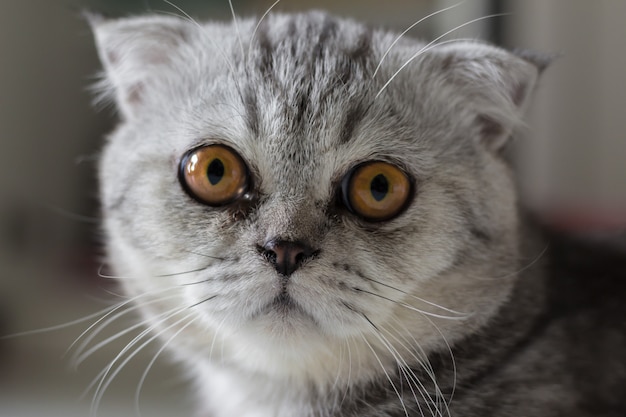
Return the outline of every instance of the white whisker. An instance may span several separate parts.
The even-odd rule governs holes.
[[[160,332],[151,337],[137,348],[119,364],[115,371],[111,372],[114,367],[126,352],[133,348],[145,336],[150,333],[162,323],[186,310],[186,308],[179,308],[168,311],[158,317],[167,316],[157,322],[152,326],[143,331],[126,345],[126,347],[110,362],[100,380],[96,389],[92,402],[92,415],[95,415],[106,390],[114,379],[121,371],[126,364],[133,358],[145,347],[166,331],[190,317],[193,313],[189,314],[181,319],[166,327]]]
[[[74,368],[78,368],[83,362],[97,351],[116,340],[129,333],[148,324],[150,320],[145,320],[134,324],[115,334],[109,337],[98,343],[85,352],[83,354],[80,350],[76,357],[71,359]]]
[[[16,333],[0,337],[0,340],[4,340],[27,336],[35,335],[60,330],[80,324],[105,314],[117,306],[111,306],[97,312],[81,318],[65,323],[48,327]]]
[[[207,269],[210,265],[209,265],[194,269],[173,273],[160,274],[150,276],[153,278],[164,278],[178,276],[197,272],[201,272]],[[97,274],[101,278],[119,280],[132,280],[143,279],[143,277],[119,276],[105,274],[101,271],[107,266],[103,263],[98,270]]]
[[[227,316],[222,319],[222,320],[215,330],[213,336],[211,345],[209,351],[209,360],[213,360],[213,352],[216,340],[219,332],[221,328],[227,319],[229,317]],[[223,358],[223,352],[222,354],[222,360]]]
[[[449,408],[453,398],[456,389],[457,379],[457,372],[456,361],[451,347],[447,339],[444,335],[440,328],[428,317],[424,316],[424,317],[437,331],[439,333],[447,348],[450,356],[453,370],[453,374],[452,389],[446,406],[448,415],[450,415]],[[437,390],[439,388],[437,384]],[[441,394],[443,398],[443,393],[441,393]]]
[[[100,323],[108,317],[113,314],[120,309],[137,300],[143,297],[150,296],[168,291],[177,287],[170,287],[166,288],[141,294],[137,296],[133,297],[106,310],[106,314],[101,317],[95,322],[91,324],[88,328],[81,333],[67,349],[65,353],[66,354],[91,330]],[[130,312],[140,307],[138,306],[129,308]]]
[[[205,254],[199,252],[188,250],[184,250],[185,252],[199,256],[203,257],[217,260],[224,261],[228,260],[227,258],[214,256]],[[238,112],[239,116],[243,118],[244,116],[245,115],[241,114],[237,108],[231,105],[228,106],[234,109]]]
[[[392,349],[398,357],[399,357],[404,367],[410,372],[411,380],[415,383],[417,388],[429,409],[432,415],[433,411],[430,406],[430,402],[434,405],[436,410],[439,411],[438,402],[439,404],[439,398],[436,392],[436,399],[433,399],[431,395],[422,382],[412,370],[406,361],[393,346],[385,336],[381,334],[378,335],[384,339],[383,343],[385,343],[392,354],[393,355]],[[390,336],[414,358],[423,369],[427,369],[420,358],[419,359],[411,349],[401,341],[391,332],[386,329],[381,328]],[[427,370],[427,372],[436,387],[437,384],[434,375],[429,374]],[[419,401],[415,398],[417,404],[420,409]],[[409,387],[411,387],[410,381],[407,378],[407,383],[409,383]],[[416,395],[411,388],[414,396]],[[407,371],[404,371],[405,377]]]
[[[127,363],[139,353],[149,344],[155,340],[168,330],[186,320],[195,314],[191,313],[181,319],[168,326],[158,333],[154,335],[138,347],[118,365],[117,369],[110,374],[106,373],[103,377],[100,384],[96,390],[96,395],[92,404],[92,410],[96,411],[107,389],[115,378],[122,370]],[[128,350],[135,345],[131,343],[130,347],[123,349]],[[181,313],[180,309],[176,314]],[[112,364],[109,369],[109,372],[112,368]],[[108,377],[105,383],[104,379]]]
[[[161,0],[163,1],[169,5],[174,8],[179,12],[189,21],[193,23],[201,29],[201,25],[192,17],[180,7],[175,4],[169,0]],[[181,16],[176,16],[179,17]]]
[[[156,317],[150,321],[154,323],[156,318],[156,323],[152,326],[145,329],[128,343],[125,348],[121,350],[118,354],[88,385],[84,390],[80,398],[84,398],[94,386],[100,382],[95,392],[96,395],[104,379],[119,358],[143,337],[157,327],[163,322],[173,316],[185,310],[184,308],[175,308],[156,315]],[[161,320],[157,319],[167,316]]]
[[[423,47],[405,62],[390,78],[376,94],[375,99],[379,97],[386,88],[397,76],[401,71],[405,68],[415,59],[424,53],[436,46],[443,44],[444,43],[436,43],[441,39],[446,36],[464,27],[479,21],[491,18],[504,16],[508,15],[503,13],[484,16],[479,18],[473,19],[445,32],[445,33],[437,37]],[[454,41],[459,41],[457,40],[451,40]]]
[[[350,336],[345,340],[347,349],[348,357],[348,373],[344,391],[343,395],[338,407],[340,409],[346,398],[351,385],[352,369],[352,355],[350,347],[350,342],[353,338],[353,336]]]
[[[392,302],[409,309],[420,313],[426,315],[433,317],[445,319],[450,320],[465,320],[471,317],[472,314],[461,316],[448,316],[434,313],[423,310],[404,302],[398,301],[376,293],[358,288],[356,291],[367,294]]]
[[[139,305],[134,306],[116,314],[104,322],[87,337],[83,341],[80,346],[76,349],[75,353],[70,360],[76,368],[87,358],[100,349],[108,344],[133,330],[149,323],[151,319],[147,319],[139,322],[130,327],[119,332],[101,341],[83,353],[86,348],[101,331],[111,323],[117,320],[124,315],[130,312],[136,311],[144,306],[162,301],[168,299],[176,298],[178,296],[170,296],[148,301]]]
[[[266,11],[261,17],[258,21],[254,29],[251,37],[249,42],[248,55],[248,61],[251,54],[253,43],[255,37],[259,27],[266,17],[271,11],[281,0],[276,0]]]
[[[393,390],[397,396],[399,400],[404,411],[406,417],[409,417],[409,415],[403,399],[401,395],[390,376],[382,362],[372,346],[367,340],[365,336],[361,332],[361,337],[365,343],[369,348],[385,375]],[[374,325],[371,322],[369,323]],[[370,320],[366,318],[368,321]]]
[[[523,267],[515,271],[500,277],[493,279],[504,279],[518,274],[529,269],[535,265],[536,263],[540,261],[542,257],[546,254],[548,250],[550,245],[548,243],[541,252],[529,263]]]
[[[235,67],[222,48],[211,37],[207,36],[205,28],[201,25],[187,13],[181,8],[168,0],[162,0],[181,13],[188,21],[192,23],[196,26],[198,30],[200,35],[206,39],[219,53],[227,66],[230,74],[237,87],[239,94],[241,90],[238,83],[238,79],[235,74]],[[180,18],[182,16],[176,16]]]
[[[405,341],[399,340],[397,336],[385,329],[385,330],[390,336],[394,338],[399,345],[407,351],[424,370],[434,382],[435,375],[432,366],[428,361],[427,357],[423,358],[418,356],[412,347],[418,348],[422,353],[423,351],[413,336],[413,344],[404,336],[401,337]],[[400,325],[405,328],[405,332],[401,332],[395,327],[390,323],[388,324],[398,335],[408,333],[405,327],[400,323],[398,319],[394,317],[393,319]]]
[[[463,1],[456,4],[432,13],[420,19],[416,22],[411,25],[406,29],[392,42],[383,55],[380,60],[373,73],[372,78],[376,76],[386,57],[392,49],[402,37],[416,26],[426,20],[439,14],[447,11],[457,7],[463,3]]]
[[[473,314],[460,312],[440,305],[422,298],[414,295],[395,287],[380,281],[376,280],[367,277],[363,277],[366,279],[377,284],[399,292],[412,298],[419,301],[432,306],[457,315],[467,317],[471,316]]]
[[[238,20],[235,13],[233,5],[232,0],[228,0],[229,5],[232,16],[233,22],[237,36],[241,51],[242,61],[246,57],[245,53],[242,39],[241,34],[238,23]]]
[[[367,320],[374,330],[374,334],[391,354],[398,365],[400,372],[402,372],[412,393],[419,411],[423,416],[423,411],[419,401],[411,383],[412,382],[418,390],[426,405],[433,416],[434,416],[430,403],[435,404],[435,402],[430,395],[419,378],[415,374],[406,361],[397,350],[381,332],[378,327],[372,323],[368,318]],[[389,331],[385,330],[388,334],[393,335]]]
[[[101,219],[80,214],[72,212],[66,209],[47,203],[39,201],[35,203],[44,207],[48,210],[58,215],[67,219],[83,223],[92,224],[99,224]]]
[[[142,389],[148,374],[150,370],[151,370],[157,359],[169,344],[181,333],[188,327],[194,323],[197,319],[197,317],[191,320],[172,335],[161,347],[156,353],[151,360],[147,366],[140,379],[135,395],[135,408],[137,416],[141,417],[140,404],[140,397]]]

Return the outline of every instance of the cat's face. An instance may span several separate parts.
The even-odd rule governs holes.
[[[521,108],[538,72],[530,63],[493,47],[462,42],[433,46],[403,39],[388,50],[397,36],[319,14],[268,16],[255,31],[256,21],[240,21],[238,34],[233,25],[199,25],[183,20],[159,17],[93,22],[105,70],[105,94],[114,96],[124,121],[109,139],[101,163],[102,199],[110,261],[130,296],[135,296],[151,326],[184,353],[271,374],[302,374],[333,383],[350,350],[354,362],[373,354],[390,367],[396,362],[391,349],[431,349],[469,333],[490,318],[509,293],[517,267],[517,222],[515,186],[507,165],[498,152],[519,120]],[[363,366],[352,368],[352,378],[381,371],[379,364],[363,359]]]

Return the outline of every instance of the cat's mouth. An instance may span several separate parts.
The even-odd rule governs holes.
[[[265,316],[274,316],[282,319],[305,318],[313,322],[317,321],[288,293],[288,292],[282,292],[264,307],[260,309],[257,313],[253,315],[253,318]]]
[[[263,313],[270,312],[278,312],[286,315],[291,314],[300,313],[298,312],[304,313],[303,309],[299,305],[287,292],[282,292],[276,297],[264,308]]]

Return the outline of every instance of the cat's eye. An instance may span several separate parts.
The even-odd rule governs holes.
[[[374,222],[388,220],[398,215],[408,204],[411,194],[412,187],[410,179],[401,169],[390,163],[379,161],[374,161],[358,165],[343,178],[341,191],[344,205],[352,212],[366,220]]]
[[[209,145],[192,150],[183,157],[180,164],[180,180],[187,192],[199,201],[211,206],[222,206],[233,202],[245,194],[249,186],[249,174],[246,165],[238,154],[231,148],[220,145]]]

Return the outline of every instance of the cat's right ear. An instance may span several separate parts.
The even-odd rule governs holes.
[[[133,119],[145,108],[154,90],[167,83],[167,77],[171,75],[177,49],[188,39],[189,24],[183,19],[165,16],[134,17],[118,19],[109,19],[96,13],[86,12],[83,14],[90,25],[94,35],[98,53],[104,69],[101,80],[95,87],[99,101],[108,100],[114,101],[122,117],[126,119]]]

